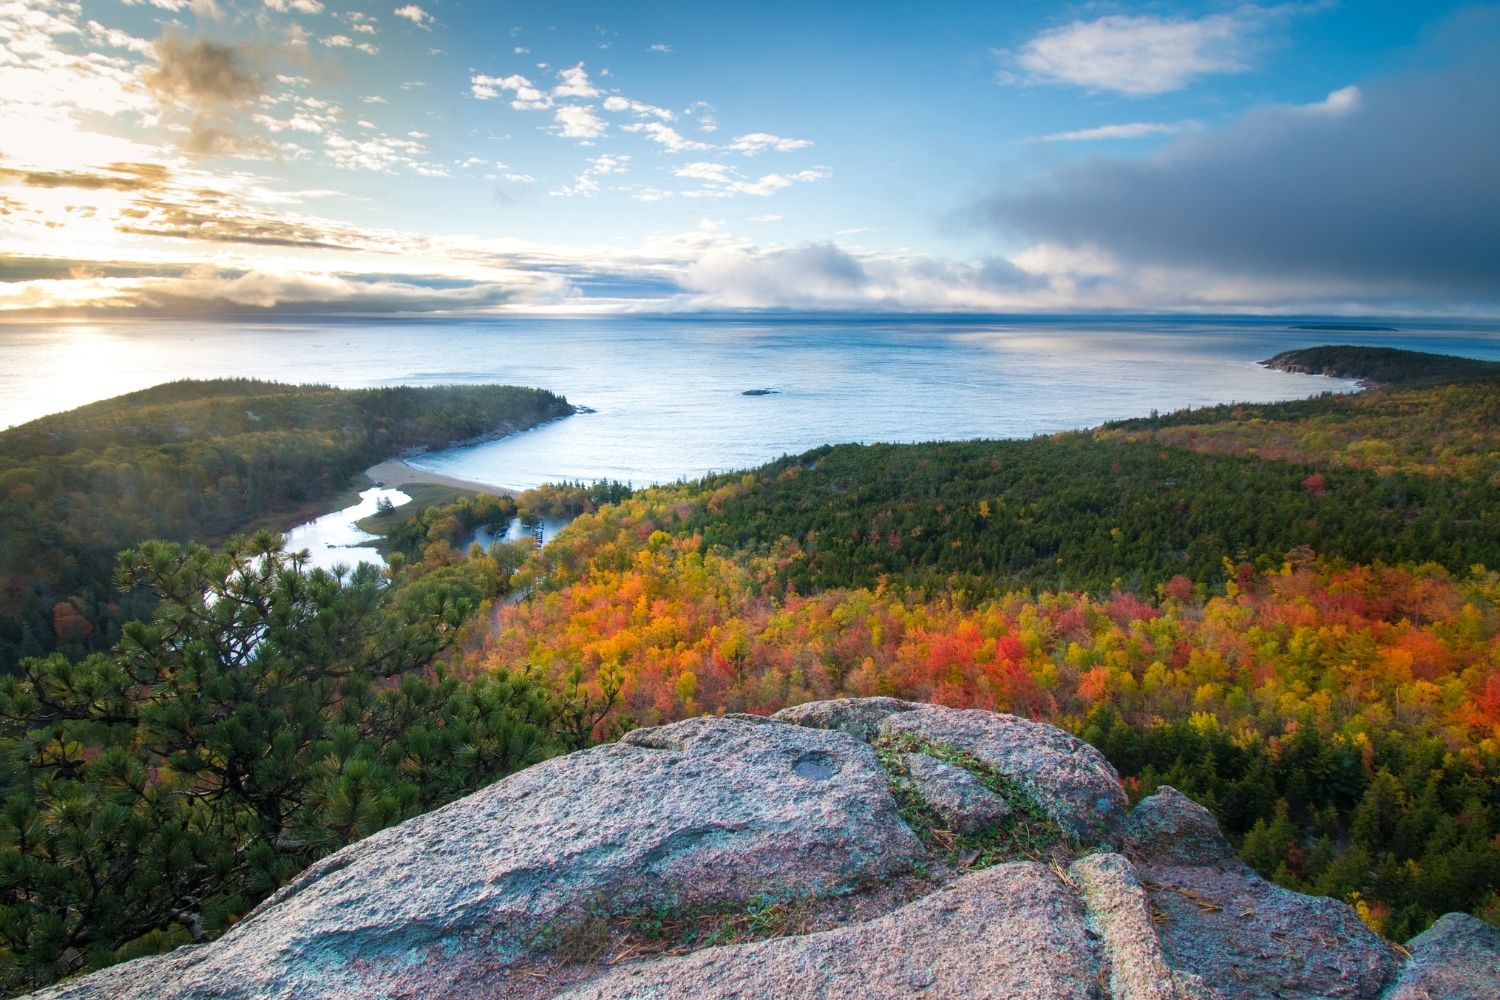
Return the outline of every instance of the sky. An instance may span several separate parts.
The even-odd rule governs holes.
[[[674,3],[274,0],[0,0],[0,317],[736,313],[742,311],[957,314],[1157,312],[1500,317],[1500,6],[1370,0],[1293,3],[816,2]]]

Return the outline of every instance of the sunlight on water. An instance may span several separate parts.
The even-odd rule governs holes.
[[[182,321],[0,324],[0,424],[7,425],[174,378],[243,377],[364,387],[402,384],[505,383],[548,388],[595,409],[498,442],[420,456],[413,464],[474,481],[523,488],[547,481],[610,478],[641,485],[750,466],[826,443],[1015,437],[1093,426],[1107,420],[1212,403],[1268,401],[1351,387],[1335,380],[1268,371],[1255,363],[1285,349],[1322,343],[1362,343],[1500,359],[1500,332],[1495,327],[1397,323],[1400,332],[1297,330],[1290,321],[1124,320],[1040,320],[984,323],[670,320],[559,320],[509,319],[424,322],[352,321],[218,324]]]

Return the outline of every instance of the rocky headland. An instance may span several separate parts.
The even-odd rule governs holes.
[[[1266,882],[1239,860],[1206,810],[1167,787],[1130,808],[1115,771],[1094,748],[1053,727],[991,712],[864,699],[813,703],[766,717],[706,717],[629,733],[622,741],[547,761],[448,806],[376,834],[313,865],[214,942],[120,965],[33,995],[60,998],[521,998],[980,997],[1169,1000],[1173,998],[1377,998],[1399,1000],[1500,996],[1500,931],[1461,913],[1446,916],[1401,949],[1381,940],[1344,902],[1301,895]]]

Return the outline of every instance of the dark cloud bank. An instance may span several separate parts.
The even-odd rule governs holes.
[[[1101,246],[1129,265],[1166,267],[1257,280],[1323,283],[1331,296],[1358,295],[1370,302],[1494,306],[1500,303],[1500,7],[1467,12],[1447,23],[1400,75],[1360,83],[1360,95],[1352,107],[1267,108],[1220,132],[1179,140],[1145,162],[1100,158],[1058,170],[1045,183],[1027,190],[996,193],[978,206],[981,216],[997,230],[1035,240]]]

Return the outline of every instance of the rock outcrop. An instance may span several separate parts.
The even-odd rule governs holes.
[[[619,742],[548,761],[435,812],[377,834],[316,864],[257,908],[219,941],[113,967],[35,995],[84,998],[451,997],[455,998],[1056,997],[1174,1000],[1185,998],[1397,998],[1500,996],[1500,932],[1470,917],[1452,914],[1412,941],[1410,959],[1383,942],[1342,902],[1301,896],[1265,882],[1238,859],[1205,809],[1168,787],[1128,810],[1114,770],[1094,748],[1054,728],[993,713],[866,698],[799,706],[774,717],[703,718],[631,733]]]

